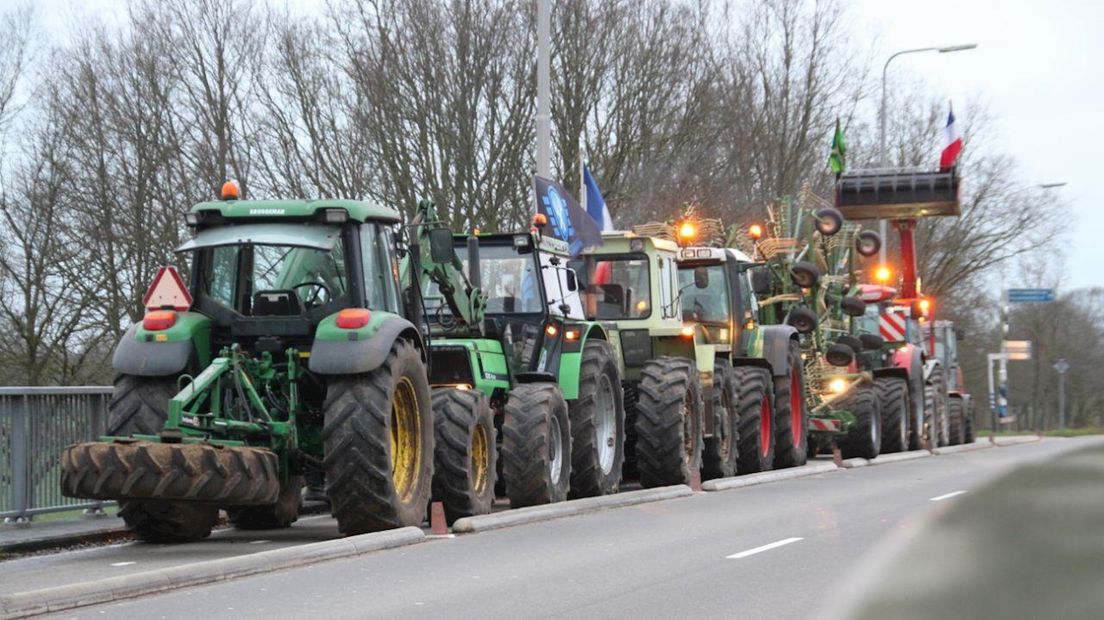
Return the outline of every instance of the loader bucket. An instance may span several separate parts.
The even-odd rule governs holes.
[[[63,494],[70,497],[109,500],[163,500],[214,503],[220,505],[264,505],[276,503],[280,492],[277,455],[269,450],[246,447],[232,447],[210,444],[159,443],[148,441],[104,441],[77,444],[67,447],[63,454],[61,484]]]
[[[840,175],[836,183],[836,206],[848,220],[882,219],[897,220],[936,216],[958,216],[961,210],[958,196],[959,180],[953,168],[948,171],[918,171],[883,169],[846,172]]]

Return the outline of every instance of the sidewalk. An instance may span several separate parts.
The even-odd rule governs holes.
[[[8,553],[31,551],[47,547],[63,546],[79,542],[94,541],[98,542],[117,538],[130,538],[122,519],[114,516],[68,518],[67,519],[32,521],[30,525],[0,525],[0,557]]]

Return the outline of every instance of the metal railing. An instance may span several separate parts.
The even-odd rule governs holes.
[[[111,386],[84,386],[80,387],[0,387],[0,517],[7,523],[28,522],[36,514],[84,509],[88,512],[97,512],[110,502],[88,501],[64,497],[60,492],[61,458],[64,448],[70,444],[93,439],[106,433],[107,407],[112,390]]]

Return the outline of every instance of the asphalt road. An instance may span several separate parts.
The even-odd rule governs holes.
[[[1069,439],[978,451],[844,471],[732,491],[707,494],[479,534],[446,539],[290,570],[63,613],[58,618],[217,618],[292,617],[359,618],[426,617],[473,618],[562,617],[647,618],[709,617],[798,618],[816,617],[837,594],[842,582],[865,564],[864,555],[888,539],[916,530],[924,521],[1016,465],[1053,456],[1099,439]],[[115,567],[94,551],[76,561],[102,576],[131,566]],[[52,557],[73,563],[75,553]],[[0,584],[12,577],[0,573]]]

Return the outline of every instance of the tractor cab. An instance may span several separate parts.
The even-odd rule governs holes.
[[[705,342],[716,345],[720,350],[735,351],[737,355],[744,355],[748,347],[747,336],[752,336],[757,323],[759,309],[750,278],[751,270],[757,263],[740,251],[732,248],[687,247],[679,250],[678,261],[679,289],[682,293],[682,314],[684,321],[700,324]]]

